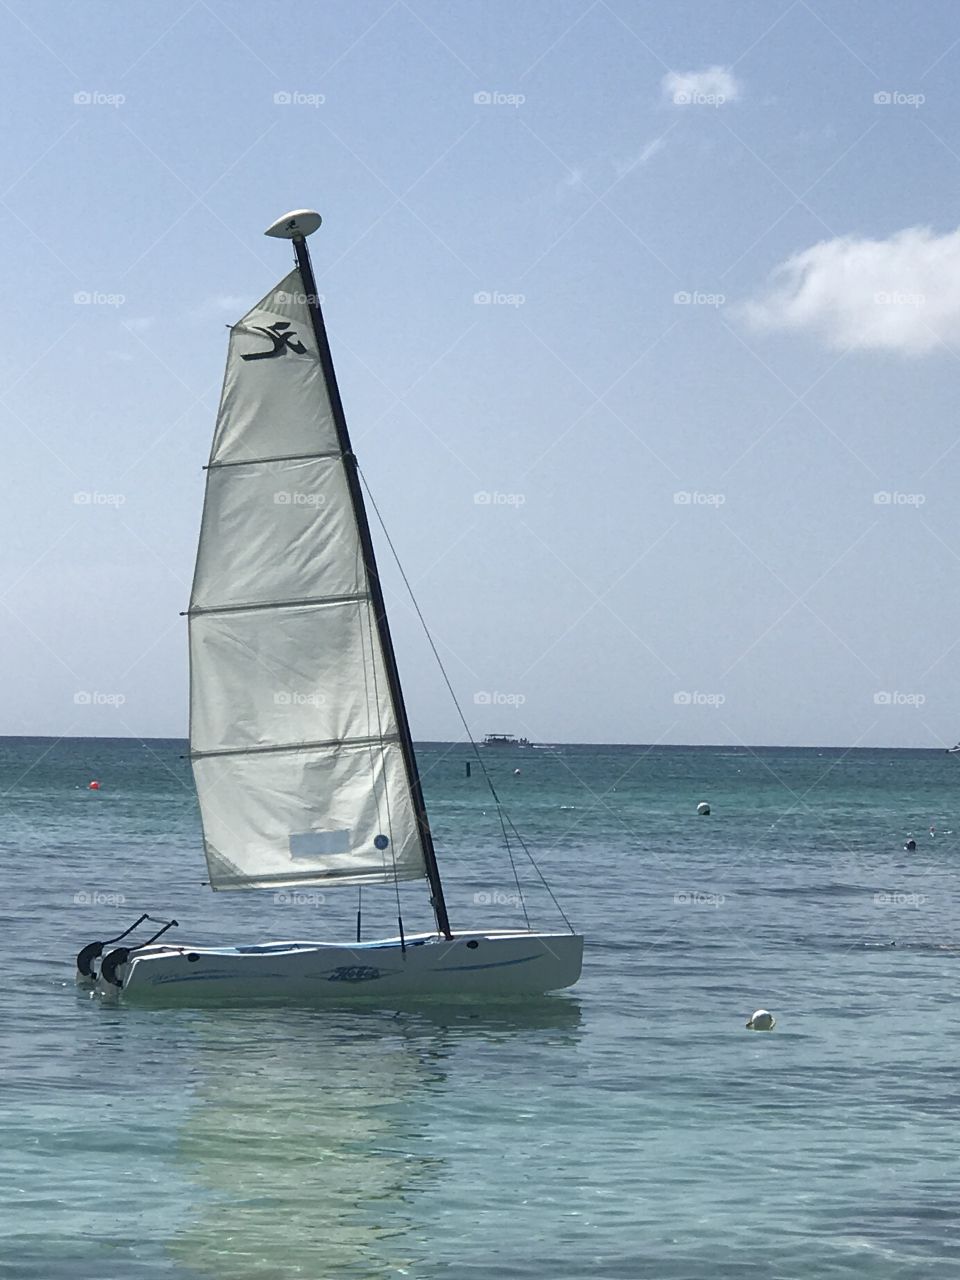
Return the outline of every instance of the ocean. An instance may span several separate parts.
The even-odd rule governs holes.
[[[176,936],[196,944],[353,935],[357,892],[213,895],[205,886],[197,810],[182,741],[0,739],[6,988],[0,1034],[4,1142],[0,1190],[0,1280],[378,1280],[383,1277],[545,1280],[812,1280],[960,1275],[960,1175],[954,1126],[960,1094],[954,1013],[959,937],[953,891],[960,825],[955,809],[960,758],[930,751],[562,746],[554,750],[488,749],[485,754],[505,804],[586,945],[583,980],[567,993],[523,1004],[387,1010],[143,1010],[107,1005],[74,986],[74,955],[85,942],[117,934],[144,910],[180,921]],[[465,745],[427,744],[419,752],[453,925],[517,924],[524,917],[489,796]],[[364,892],[365,936],[396,931],[393,889]],[[533,924],[559,921],[521,853],[517,867]],[[404,886],[406,928],[427,924],[425,891]],[[743,1024],[758,1006],[776,1014],[775,1031],[752,1034]]]

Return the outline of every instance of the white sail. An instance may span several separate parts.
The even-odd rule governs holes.
[[[189,612],[191,668],[190,742],[211,885],[221,889],[340,883],[379,883],[425,875],[424,856],[340,446],[300,273],[295,269],[231,330],[228,361],[207,478],[200,542]]]

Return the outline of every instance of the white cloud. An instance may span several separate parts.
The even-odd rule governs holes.
[[[670,71],[662,79],[662,90],[667,99],[675,105],[704,105],[717,107],[740,99],[742,86],[729,68],[713,66],[700,71],[679,72]]]
[[[633,170],[644,166],[655,155],[666,146],[665,139],[661,136],[646,144],[638,155],[628,160],[614,162],[615,171],[618,179],[623,178]]]
[[[913,355],[928,353],[943,342],[960,344],[960,230],[938,235],[929,228],[913,227],[879,240],[848,236],[821,242],[787,259],[774,272],[768,295],[748,302],[743,312],[756,328],[810,332],[822,338],[830,347],[887,350]]]

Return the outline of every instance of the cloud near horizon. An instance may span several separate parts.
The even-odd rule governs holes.
[[[664,96],[674,105],[704,105],[718,107],[738,100],[741,96],[742,86],[729,68],[716,65],[699,71],[678,72],[670,70],[661,81]]]
[[[821,242],[786,259],[773,271],[769,293],[746,303],[741,312],[753,327],[760,330],[785,330],[815,334],[831,348],[894,351],[913,356],[926,354],[945,343],[960,342],[960,229],[939,235],[929,228],[912,226],[881,240],[847,236]]]

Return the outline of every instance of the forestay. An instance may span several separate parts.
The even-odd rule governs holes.
[[[211,885],[220,889],[339,883],[377,883],[425,875],[424,857],[340,446],[299,270],[295,270],[233,327],[207,482],[199,548],[189,612],[191,667],[190,740]]]

